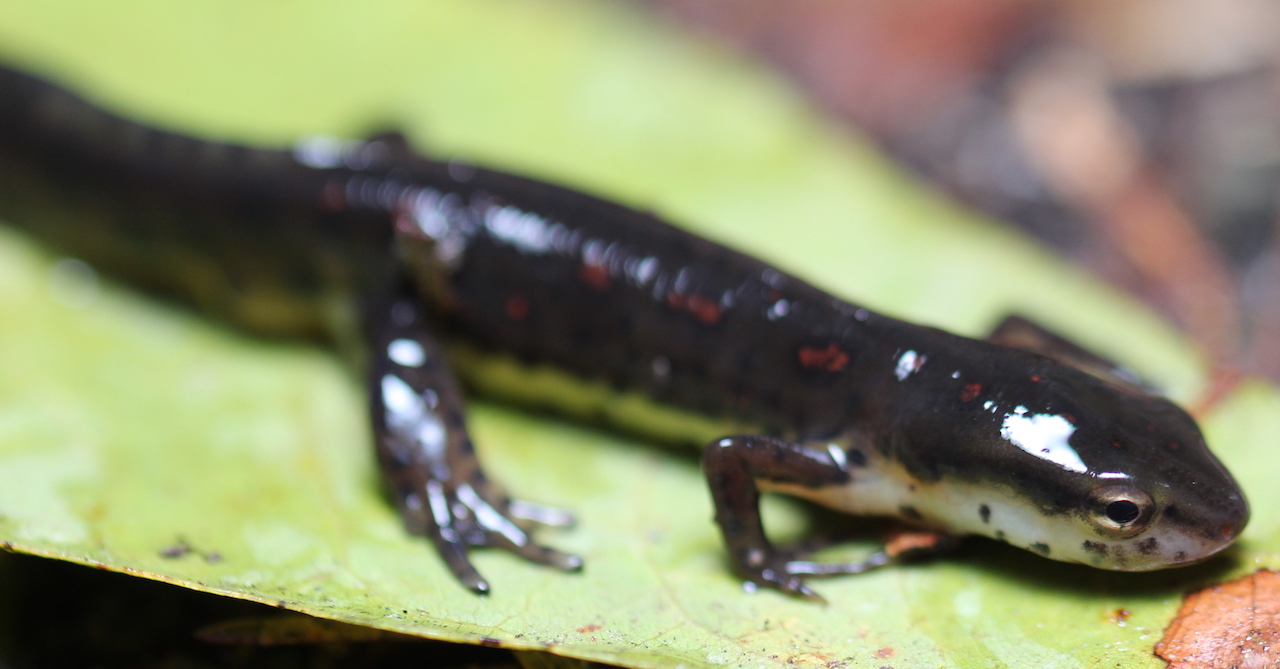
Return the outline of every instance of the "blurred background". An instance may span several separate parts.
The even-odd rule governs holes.
[[[875,139],[888,153],[947,193],[1032,234],[1097,275],[1146,301],[1187,332],[1224,379],[1240,371],[1280,380],[1280,239],[1275,235],[1280,154],[1280,114],[1276,86],[1280,5],[1270,0],[688,0],[634,0],[676,24],[772,63],[828,113]]]

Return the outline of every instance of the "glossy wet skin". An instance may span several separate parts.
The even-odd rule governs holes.
[[[369,386],[371,427],[385,478],[409,531],[430,538],[454,576],[478,593],[490,588],[468,561],[471,546],[501,547],[536,562],[572,571],[583,561],[532,542],[535,525],[565,525],[567,515],[512,499],[485,476],[467,431],[463,399],[443,335],[465,338],[482,357],[559,370],[594,387],[636,394],[702,419],[685,433],[662,431],[664,438],[705,442],[704,463],[719,524],[738,573],[751,582],[810,597],[803,574],[861,571],[884,560],[821,569],[774,548],[765,536],[758,512],[760,489],[789,491],[853,513],[894,516],[953,534],[985,534],[1055,559],[1125,570],[1153,569],[1203,559],[1230,543],[1247,522],[1248,508],[1236,483],[1207,449],[1194,421],[1174,405],[1139,389],[1105,381],[1041,355],[898,321],[841,300],[758,260],[680,230],[654,216],[568,189],[496,171],[424,159],[395,136],[360,142],[321,138],[302,141],[291,150],[267,150],[214,143],[149,128],[113,116],[46,82],[0,68],[0,215],[100,268],[179,297],[244,328],[276,335],[325,336],[355,353]],[[607,408],[496,388],[497,392],[613,419]]]
[[[1245,526],[1250,511],[1237,483],[1207,448],[1198,426],[1184,411],[1166,399],[1097,378],[1034,353],[1002,349],[998,356],[986,352],[993,344],[959,339],[944,346],[900,332],[904,350],[914,350],[918,366],[907,376],[883,383],[896,435],[888,439],[884,455],[918,482],[916,509],[940,526],[1001,539],[1052,558],[1129,571],[1155,569],[1202,560],[1230,544]],[[953,491],[947,496],[934,492],[943,484]]]

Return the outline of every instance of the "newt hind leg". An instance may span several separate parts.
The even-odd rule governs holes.
[[[502,548],[531,561],[571,572],[582,567],[582,559],[535,543],[529,533],[537,525],[566,526],[574,522],[567,512],[509,498],[482,470],[466,426],[464,397],[436,337],[432,334],[416,296],[407,288],[399,290],[371,312],[370,404],[379,461],[386,482],[396,500],[407,530],[430,539],[455,577],[468,588],[482,595],[490,591],[490,585],[471,564],[468,553],[473,546]]]
[[[1082,370],[1113,384],[1147,394],[1160,394],[1157,389],[1129,369],[1072,341],[1060,334],[1032,320],[1012,314],[1000,322],[987,338],[991,342],[1009,347],[1029,350],[1052,358],[1058,362]]]

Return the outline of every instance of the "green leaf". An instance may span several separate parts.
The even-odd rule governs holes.
[[[1280,566],[1280,501],[1269,444],[1280,427],[1280,397],[1271,386],[1247,384],[1206,420],[1212,444],[1250,492],[1256,515],[1234,558],[1165,573],[1124,575],[1061,564],[978,539],[952,559],[817,583],[831,605],[821,606],[771,593],[746,594],[727,570],[696,461],[690,456],[512,408],[477,402],[471,411],[477,441],[493,474],[523,498],[574,509],[581,525],[543,538],[588,559],[583,575],[558,574],[491,551],[475,557],[495,593],[482,599],[459,588],[423,541],[407,536],[378,488],[360,386],[329,353],[302,345],[250,339],[108,282],[96,288],[28,239],[0,228],[0,540],[14,550],[84,563],[341,620],[448,640],[493,643],[636,666],[1162,666],[1150,653],[1185,588],[1258,566]],[[96,4],[2,0],[0,40],[9,60],[48,73],[127,113],[186,132],[273,145],[316,131],[356,136],[395,125],[431,151],[567,183],[652,209],[882,311],[978,335],[1009,311],[1025,312],[1130,365],[1189,400],[1204,381],[1198,363],[1181,339],[1146,311],[1071,270],[1029,242],[940,200],[896,172],[862,142],[824,123],[775,77],[613,4],[500,0],[198,3],[149,0]],[[795,536],[807,526],[803,507],[781,501],[768,507],[771,528]]]

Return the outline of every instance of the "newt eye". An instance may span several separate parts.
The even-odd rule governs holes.
[[[1150,497],[1143,491],[1127,483],[1109,483],[1095,487],[1090,496],[1090,502],[1087,516],[1099,534],[1113,538],[1127,538],[1141,533],[1147,526],[1153,515],[1154,505]]]
[[[1128,524],[1137,519],[1140,513],[1140,509],[1137,504],[1129,500],[1118,500],[1107,505],[1105,512],[1107,518],[1120,525]]]

